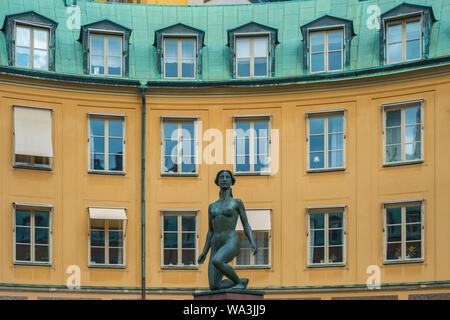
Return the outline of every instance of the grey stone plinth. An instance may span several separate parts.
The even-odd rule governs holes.
[[[194,300],[264,300],[264,291],[253,290],[243,289],[227,289],[225,290],[207,291],[197,292],[193,294]]]

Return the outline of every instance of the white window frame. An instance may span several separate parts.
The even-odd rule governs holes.
[[[383,131],[383,166],[391,166],[407,164],[412,163],[420,163],[424,161],[424,100],[415,100],[413,101],[407,101],[398,103],[386,104],[385,103],[382,107],[383,116],[382,114],[383,121],[382,125]],[[412,107],[416,107],[420,105],[421,115],[421,124],[417,123],[409,126],[420,125],[421,127],[421,156],[419,159],[407,160],[405,158],[405,129],[406,125],[405,120],[405,109]],[[386,119],[387,121],[386,112],[388,111],[392,111],[395,110],[401,110],[401,122],[400,126],[401,130],[401,160],[399,161],[387,162],[386,155],[386,150],[387,146],[386,141],[387,137],[386,130]]]
[[[197,258],[198,256],[198,243],[199,233],[198,210],[190,209],[164,209],[160,210],[161,220],[161,269],[168,269],[172,268],[183,269],[187,269],[198,268]],[[164,265],[164,235],[166,231],[164,229],[164,216],[173,216],[177,217],[177,237],[178,241],[176,251],[177,249],[177,264],[173,265]],[[194,264],[188,265],[182,264],[182,233],[183,235],[182,226],[182,216],[190,216],[195,218],[195,240],[194,259]],[[175,231],[169,231],[169,233],[175,233]],[[193,233],[192,231],[187,233]],[[172,250],[174,248],[168,248]]]
[[[425,252],[425,244],[424,246],[425,238],[424,203],[424,199],[413,199],[409,200],[393,201],[384,202],[383,205],[383,264],[397,263],[420,262],[424,262]],[[406,249],[406,206],[419,205],[421,206],[421,250],[421,258],[407,258]],[[401,255],[400,259],[387,259],[387,238],[388,234],[387,229],[387,213],[386,209],[390,207],[401,207]],[[410,240],[410,242],[419,242],[416,240]]]
[[[270,47],[269,42],[270,44],[270,34],[264,33],[260,34],[235,34],[235,71],[236,79],[264,78],[267,78],[269,75],[269,65]],[[254,62],[255,58],[265,58],[263,57],[255,56],[254,45],[254,39],[265,39],[267,43],[267,47],[266,64],[267,68],[266,69],[266,74],[261,76],[254,76]],[[238,40],[249,40],[249,44],[250,56],[248,57],[250,65],[250,72],[249,76],[239,76],[238,71],[238,60],[239,62],[238,54],[239,56]]]
[[[29,24],[18,21],[14,23],[14,33],[15,33],[14,37],[15,41],[14,46],[14,66],[20,68],[30,69],[35,70],[41,70],[48,71],[50,67],[50,44],[51,28],[46,26]],[[30,30],[30,48],[29,46],[30,54],[30,67],[18,66],[17,63],[17,27],[25,28]],[[34,30],[47,31],[47,68],[43,69],[37,68],[34,67]],[[38,50],[43,50],[42,48]]]
[[[124,36],[122,32],[114,33],[104,33],[96,31],[91,31],[93,32],[89,32],[89,74],[95,76],[100,76],[123,77],[123,54]],[[109,38],[119,38],[121,42],[120,61],[121,62],[120,67],[120,75],[110,75],[108,72],[109,65],[108,62],[108,55],[109,57],[108,46]],[[104,74],[97,74],[92,72],[92,36],[102,37],[104,42],[104,56],[103,54],[104,62]],[[113,57],[118,58],[118,55]],[[99,56],[101,55],[96,55]]]
[[[308,30],[309,36],[309,70],[311,74],[321,73],[326,72],[336,72],[343,71],[344,69],[344,29],[340,27],[339,28],[323,29],[312,29]],[[324,53],[324,70],[316,71],[312,72],[312,54],[313,56],[312,47],[312,34],[324,33],[324,52],[314,52],[314,54],[319,53]],[[341,35],[341,50],[333,50],[329,51],[328,46],[328,34],[332,32],[337,32],[335,31],[340,31]],[[329,57],[329,53],[334,52],[338,52],[341,51],[341,68],[336,70],[329,70],[329,62],[328,64]]]
[[[234,115],[233,118],[233,171],[235,175],[270,175],[272,170],[271,165],[272,167],[272,143],[271,132],[272,116],[267,114],[263,115]],[[268,144],[267,148],[268,152],[267,157],[269,163],[267,171],[254,171],[255,163],[254,159],[255,155],[255,146],[254,148],[255,137],[254,122],[259,120],[267,120],[268,124],[268,133],[267,131]],[[237,140],[236,127],[236,121],[246,121],[250,122],[249,151],[250,171],[237,171],[237,163],[236,144]]]
[[[347,113],[345,109],[339,109],[335,110],[328,110],[313,112],[306,112],[307,123],[306,127],[307,147],[307,172],[335,171],[346,170],[346,135],[347,137],[346,128],[346,119]],[[328,141],[329,134],[328,129],[328,118],[331,117],[339,115],[342,115],[343,121],[343,132],[336,132],[331,134],[343,134],[343,149],[335,150],[336,151],[342,151],[343,155],[342,163],[343,163],[342,167],[329,167],[328,162],[329,158]],[[311,168],[310,161],[310,135],[310,118],[324,118],[324,168]]]
[[[419,16],[415,15],[411,17],[406,17],[402,19],[398,19],[396,18],[385,21],[386,25],[385,32],[386,62],[388,64],[395,64],[412,61],[421,60],[423,56],[422,51],[423,53],[423,20],[421,15]],[[409,39],[412,40],[419,40],[420,44],[420,50],[419,54],[420,54],[419,58],[410,59],[406,59],[406,42],[407,44],[406,35],[406,24],[410,22],[419,21],[420,27],[420,39]],[[389,45],[390,45],[388,37],[389,33],[389,27],[395,25],[399,25],[400,23],[402,26],[402,60],[393,62],[389,62]]]
[[[197,36],[186,35],[180,36],[163,36],[163,68],[162,66],[163,74],[163,79],[188,79],[192,80],[197,78],[197,51],[198,41]],[[165,73],[166,62],[165,47],[166,49],[165,42],[167,40],[177,40],[178,44],[177,62],[178,68],[177,77],[167,77]],[[194,54],[193,58],[194,62],[194,73],[193,77],[182,77],[182,64],[183,60],[191,60],[189,59],[183,59],[182,54],[182,40],[189,40],[194,42]]]
[[[122,114],[112,114],[94,113],[90,112],[88,115],[88,153],[88,173],[96,173],[119,174],[126,174],[126,115]],[[90,149],[91,143],[95,143],[91,139],[90,129],[91,127],[91,119],[105,120],[105,129],[104,136],[105,144],[104,148],[105,162],[105,170],[100,170],[91,168],[91,151]],[[122,166],[122,170],[109,170],[109,132],[109,128],[108,124],[109,120],[122,120],[122,135],[123,143]]]
[[[52,255],[53,247],[52,242],[53,220],[53,205],[41,204],[24,203],[14,202],[13,205],[13,258],[14,264],[45,265],[52,265]],[[30,261],[18,260],[16,258],[16,226],[16,209],[30,210]],[[35,211],[44,211],[48,212],[49,216],[49,230],[48,249],[49,261],[35,261],[35,223],[34,219]]]
[[[306,212],[307,240],[307,267],[326,267],[341,266],[345,266],[347,262],[346,252],[347,252],[346,248],[347,224],[347,206],[343,205],[336,206],[312,207],[306,208]],[[342,262],[329,262],[328,252],[330,247],[329,242],[329,238],[328,231],[330,230],[328,226],[329,224],[328,214],[336,212],[342,212],[342,228],[335,228],[338,229],[342,229]],[[324,214],[324,225],[323,229],[324,233],[324,263],[313,263],[311,253],[311,234],[310,215],[313,214]]]
[[[197,176],[199,172],[199,155],[198,153],[202,150],[199,150],[199,140],[198,136],[199,128],[199,118],[195,116],[161,116],[160,120],[161,132],[160,138],[161,150],[161,176]],[[165,145],[164,128],[164,123],[166,122],[177,123],[178,127],[177,132],[177,163],[179,164],[177,172],[164,172],[165,157],[164,150]],[[181,124],[184,122],[192,122],[194,125],[194,138],[190,138],[194,140],[194,147],[193,154],[190,155],[194,157],[195,165],[195,172],[182,172],[182,145],[181,134],[182,136]]]

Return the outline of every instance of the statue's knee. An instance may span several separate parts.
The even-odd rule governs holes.
[[[215,267],[220,269],[221,265],[222,265],[222,261],[219,259],[215,257],[214,257],[211,262]]]

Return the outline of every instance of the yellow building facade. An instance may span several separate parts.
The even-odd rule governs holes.
[[[233,263],[239,276],[249,278],[249,288],[264,291],[267,299],[343,299],[347,298],[394,299],[448,298],[450,291],[450,217],[447,204],[450,187],[450,126],[450,66],[446,60],[441,63],[399,71],[395,70],[360,76],[261,84],[232,82],[178,85],[161,81],[108,81],[107,77],[88,80],[80,76],[58,78],[47,74],[20,74],[3,67],[0,80],[0,139],[3,151],[0,155],[0,298],[28,299],[68,298],[115,299],[192,299],[193,293],[208,289],[208,266],[196,264],[208,230],[208,205],[218,199],[219,188],[213,182],[219,170],[228,169],[235,173],[234,197],[242,199],[248,212],[266,210],[264,229],[268,237],[259,244],[266,254],[264,262]],[[18,146],[18,106],[51,111],[51,163],[46,167],[18,165],[15,151]],[[236,143],[233,138],[239,119],[268,119],[270,131],[270,171],[266,174],[247,174],[235,169]],[[18,229],[26,227],[17,223],[17,210],[49,211],[48,234],[49,258],[46,263],[18,261]],[[93,119],[114,120],[120,118],[123,128],[122,170],[118,173],[92,169]],[[197,160],[193,174],[167,172],[165,166],[165,123],[181,123],[185,121],[195,122],[194,152]],[[342,163],[337,170],[330,167],[314,170],[312,119],[327,119],[327,129],[331,128],[330,116],[342,117]],[[407,127],[406,109],[415,106],[420,114],[415,123],[415,144],[420,145],[421,155],[413,161],[400,160],[391,165],[387,159],[389,111],[401,110],[401,128]],[[166,259],[166,217],[194,216],[193,237],[193,262],[168,263]],[[122,221],[121,263],[93,263],[93,220]],[[338,264],[329,250],[333,242],[331,221],[313,229],[311,217],[315,213],[341,213],[338,245],[342,249]],[[401,222],[390,222],[389,208],[401,208]],[[123,215],[119,218],[95,212],[96,208],[113,209]],[[415,221],[407,220],[409,207],[421,207]],[[390,245],[399,248],[398,261],[389,257]],[[38,220],[29,226],[31,237],[39,232]],[[323,247],[325,259],[316,258],[315,247]],[[313,234],[323,231],[323,238],[314,245]],[[184,259],[184,252],[177,246],[178,259]],[[331,131],[323,134],[331,146]],[[179,245],[186,238],[178,229]],[[38,251],[37,236],[31,246]],[[402,142],[403,154],[408,147]]]

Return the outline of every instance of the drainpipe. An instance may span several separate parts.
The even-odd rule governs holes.
[[[141,134],[141,228],[142,226],[141,234],[142,264],[141,270],[142,274],[141,296],[142,300],[146,300],[146,276],[145,278],[146,270],[145,264],[146,256],[146,241],[145,230],[146,226],[145,209],[145,201],[146,197],[145,190],[145,170],[146,136],[146,93],[149,87],[145,85],[140,85],[141,94],[142,110],[141,117],[141,125],[142,129]]]

